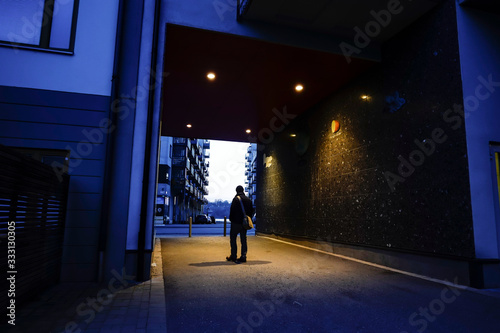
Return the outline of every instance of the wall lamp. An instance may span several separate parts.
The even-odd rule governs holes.
[[[331,124],[331,129],[332,133],[335,133],[339,131],[340,127],[340,123],[338,121],[334,120],[333,120]]]

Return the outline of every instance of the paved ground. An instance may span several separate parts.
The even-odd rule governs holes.
[[[17,309],[15,326],[5,325],[0,325],[0,332],[45,333],[140,333],[166,333],[166,327],[164,285],[162,272],[160,243],[158,239],[153,261],[155,265],[152,269],[152,279],[142,283],[122,280],[123,272],[117,272],[117,278],[110,289],[109,283],[100,284],[94,283],[62,283],[50,288],[31,302]],[[4,317],[1,324],[5,323]]]
[[[158,333],[171,332],[343,332],[397,332],[498,332],[500,325],[500,290],[474,292],[443,285],[399,274],[260,237],[249,236],[249,262],[240,264],[226,262],[225,258],[229,253],[229,238],[218,237],[171,237],[158,240],[154,255],[153,279],[143,283],[127,283],[109,299],[101,297],[108,294],[107,284],[60,284],[46,291],[34,301],[17,310],[16,327],[0,326],[0,332],[90,332],[94,333],[135,332]]]
[[[162,238],[162,244],[168,332],[364,332],[454,332],[500,332],[500,296],[497,290],[478,293],[423,280],[260,237],[249,237],[249,262],[240,264],[226,262],[224,258],[229,254],[229,239],[220,237],[200,237],[196,238]]]

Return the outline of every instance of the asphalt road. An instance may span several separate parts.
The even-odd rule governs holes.
[[[167,313],[167,332],[174,332],[349,332],[398,332],[475,332],[495,333],[500,331],[500,294],[497,290],[481,293],[455,288],[324,254],[256,236],[249,237],[248,263],[238,264],[224,261],[229,252],[229,237],[177,237],[161,238]]]

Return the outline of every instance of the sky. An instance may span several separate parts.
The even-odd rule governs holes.
[[[209,193],[206,197],[211,203],[217,199],[231,201],[234,197],[236,193],[236,186],[241,185],[245,188],[245,155],[250,143],[233,142],[214,140],[210,140],[209,177],[209,185],[208,187]]]

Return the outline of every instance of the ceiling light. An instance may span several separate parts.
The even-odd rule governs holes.
[[[216,76],[215,75],[213,72],[209,72],[207,75],[207,78],[210,80],[214,80]]]
[[[301,84],[297,84],[295,87],[295,90],[298,92],[302,92],[304,88],[305,87]]]
[[[362,95],[361,98],[362,99],[366,101],[370,99],[371,98],[367,95]]]
[[[247,129],[246,132],[248,134],[252,133],[251,132],[251,129]]]
[[[290,137],[296,137],[296,134],[290,134]]]
[[[192,124],[187,124],[186,127],[188,128],[192,128]]]

